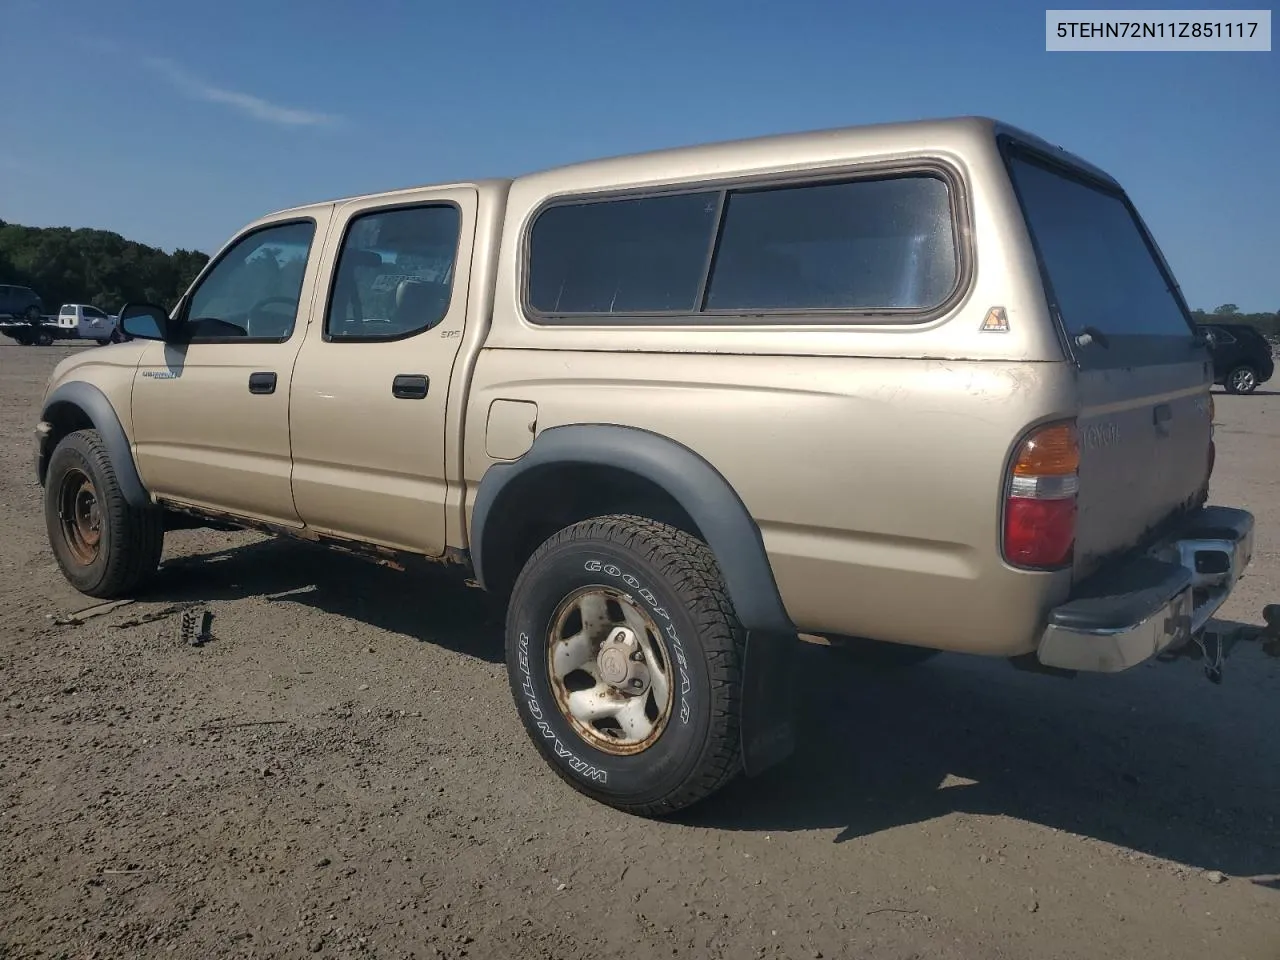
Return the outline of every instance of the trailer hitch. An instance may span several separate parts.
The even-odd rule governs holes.
[[[1221,684],[1223,676],[1223,664],[1237,644],[1244,642],[1260,642],[1263,654],[1280,659],[1280,604],[1270,604],[1263,608],[1262,615],[1265,625],[1261,627],[1241,623],[1227,630],[1212,630],[1207,628],[1192,636],[1190,641],[1160,655],[1159,659],[1166,661],[1185,659],[1203,661],[1205,677],[1215,684]]]

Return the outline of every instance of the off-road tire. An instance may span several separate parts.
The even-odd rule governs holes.
[[[70,433],[60,441],[51,456],[44,487],[44,510],[48,536],[54,555],[66,579],[81,593],[100,599],[113,599],[132,595],[153,576],[159,566],[164,536],[163,511],[154,507],[135,508],[125,499],[106,449],[96,430],[86,429]],[[100,521],[100,541],[94,558],[88,563],[78,560],[63,528],[62,513],[64,481],[75,471],[87,476],[95,489]]]
[[[1258,371],[1250,364],[1240,364],[1230,371],[1225,380],[1225,387],[1228,393],[1246,395],[1253,393],[1258,388]],[[1247,380],[1247,386],[1242,386],[1237,383],[1237,378],[1244,373],[1252,375]]]
[[[51,346],[54,341],[53,335],[48,330],[40,330],[35,336],[35,344],[39,346]]]
[[[629,813],[657,818],[684,809],[723,788],[741,769],[740,729],[742,656],[745,639],[712,552],[701,540],[672,526],[638,516],[612,515],[579,522],[554,534],[533,553],[517,579],[509,603],[506,633],[506,656],[511,692],[528,734],[550,767],[575,789],[592,798]],[[558,707],[548,676],[548,634],[555,609],[574,591],[592,584],[626,591],[662,631],[663,654],[672,669],[673,703],[667,724],[653,744],[638,753],[621,756],[597,749],[575,730]]]

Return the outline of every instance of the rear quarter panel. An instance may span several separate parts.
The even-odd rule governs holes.
[[[520,398],[537,404],[537,430],[580,421],[635,425],[673,439],[698,452],[728,479],[759,524],[786,610],[801,631],[840,633],[982,653],[1017,653],[1029,648],[1044,607],[1065,595],[1070,576],[1017,572],[1003,563],[999,551],[1003,474],[1011,448],[1029,421],[1053,418],[1071,399],[1065,364],[810,357],[785,361],[769,357],[718,357],[490,350],[479,358],[467,435],[484,437],[486,412],[492,400]],[[467,474],[478,481],[490,462],[482,443],[468,444]]]

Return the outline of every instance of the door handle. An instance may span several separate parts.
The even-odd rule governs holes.
[[[250,393],[262,395],[275,393],[277,381],[277,376],[275,372],[255,372],[250,374],[248,384]]]
[[[429,387],[429,379],[426,375],[408,374],[401,374],[394,377],[392,385],[392,393],[394,397],[402,399],[423,399],[427,396]]]

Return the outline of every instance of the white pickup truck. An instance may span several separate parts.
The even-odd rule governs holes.
[[[57,319],[58,338],[94,339],[100,345],[122,342],[125,338],[119,327],[119,318],[91,305],[69,303],[61,306]]]

